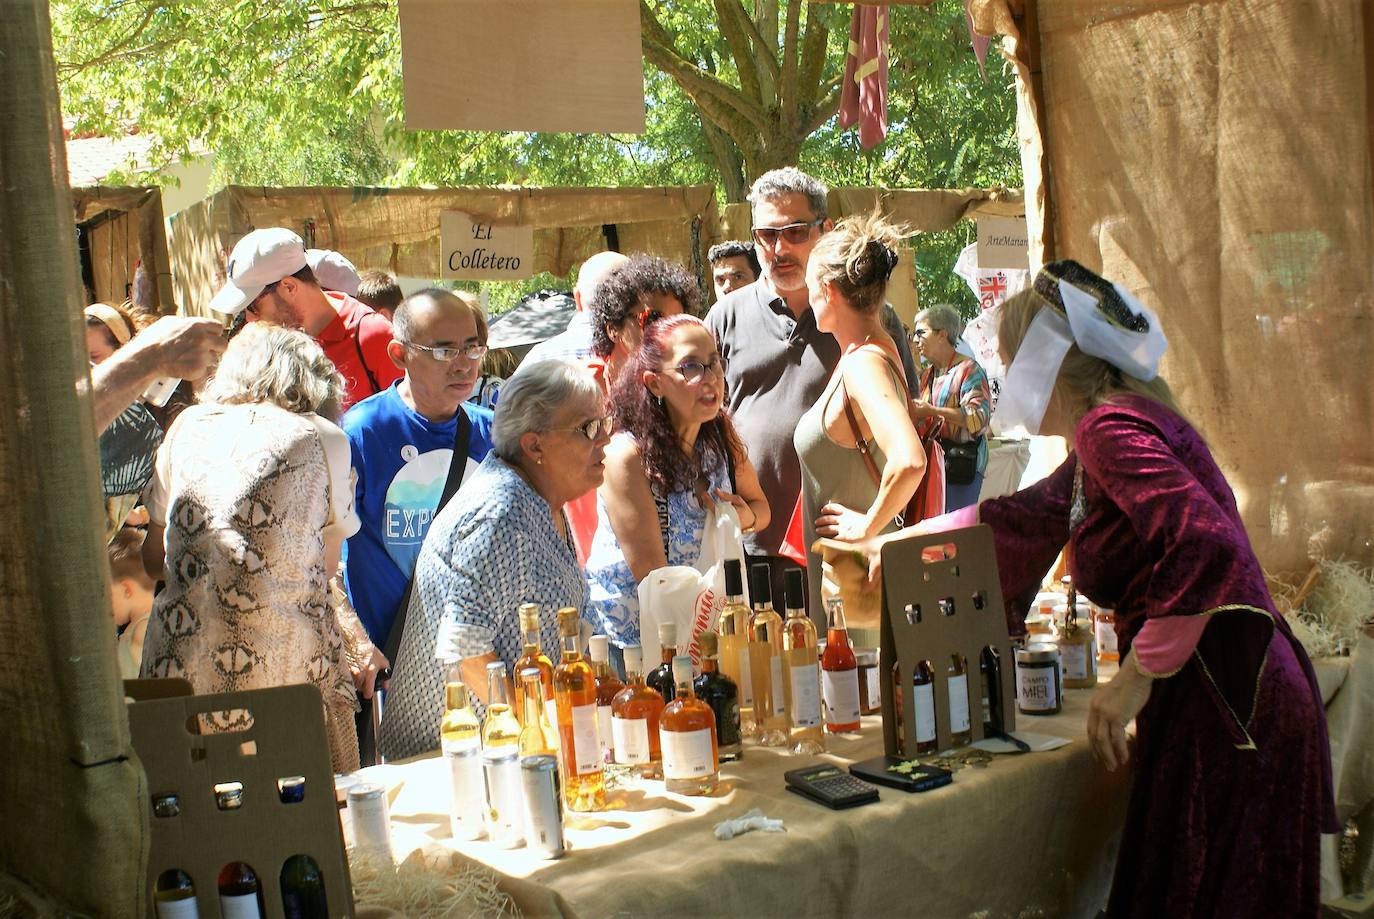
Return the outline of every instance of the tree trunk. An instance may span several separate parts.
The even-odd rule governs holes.
[[[745,179],[743,159],[738,148],[729,137],[701,113],[698,108],[697,112],[706,139],[717,168],[727,203],[738,203],[746,200],[749,186]]]

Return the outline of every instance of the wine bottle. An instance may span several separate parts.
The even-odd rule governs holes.
[[[827,640],[821,662],[823,703],[826,732],[833,733],[857,731],[860,726],[860,711],[857,661],[849,641],[842,599],[835,597],[827,600]]]
[[[194,885],[191,878],[186,872],[174,868],[161,872],[154,885],[154,896],[155,914],[158,919],[198,919],[198,906]]]
[[[812,754],[823,752],[821,694],[816,630],[805,609],[804,574],[800,569],[788,569],[784,578],[786,617],[783,627],[783,658],[790,690],[789,720],[791,725],[789,739],[793,753]]]
[[[724,563],[726,601],[718,619],[717,630],[719,637],[719,670],[736,684],[739,694],[739,706],[742,738],[756,736],[758,731],[754,720],[752,679],[749,664],[747,631],[750,611],[743,601],[743,583],[741,565],[739,559],[727,559]]]
[[[602,759],[597,717],[597,697],[595,677],[580,648],[580,618],[577,608],[566,607],[558,611],[558,625],[562,648],[561,661],[554,671],[553,681],[556,701],[564,777],[563,786],[565,802],[570,811],[601,811],[605,806],[604,763]]]
[[[954,746],[964,746],[972,741],[967,670],[967,662],[963,655],[953,652],[947,671],[947,689],[949,697],[949,710],[951,741]]]
[[[642,649],[637,644],[624,648],[627,683],[612,702],[612,734],[615,763],[625,765],[631,765],[637,775],[647,778],[661,777],[661,753],[659,727],[660,716],[665,704],[661,695],[655,690],[647,686],[642,675]]]
[[[518,609],[523,645],[521,657],[516,660],[512,672],[517,675],[528,666],[539,669],[545,704],[545,712],[550,724],[557,724],[553,684],[553,664],[541,647],[541,633],[539,607],[535,604],[522,604]],[[515,687],[515,702],[514,709],[517,719],[524,716],[523,688],[517,683]]]
[[[675,623],[666,622],[658,624],[658,632],[661,649],[661,664],[646,675],[646,684],[659,692],[665,703],[672,701],[674,690],[672,667],[672,660],[676,654],[677,638],[677,628]]]
[[[788,726],[787,702],[790,690],[783,671],[782,620],[773,607],[771,600],[771,571],[768,563],[757,563],[750,568],[750,588],[753,607],[749,622],[749,665],[752,678],[755,720],[759,727],[760,743],[769,746],[785,746],[788,741]]]
[[[290,857],[285,861],[280,876],[283,909],[286,919],[330,919],[324,881],[318,865],[309,855],[298,854]]]
[[[253,868],[246,863],[237,861],[226,864],[220,872],[217,882],[221,917],[225,919],[262,919],[264,907],[260,882]]]
[[[440,728],[441,750],[449,768],[451,783],[450,825],[453,839],[477,839],[484,833],[485,790],[481,764],[481,732],[477,718],[470,705],[467,691],[458,666],[450,667],[445,686],[445,709]]]
[[[540,671],[534,667],[526,667],[518,673],[524,701],[523,721],[519,743],[519,752],[521,757],[536,755],[556,755],[558,749],[555,730],[546,717]]]
[[[718,757],[714,716],[709,706],[694,696],[691,657],[680,655],[674,657],[672,665],[676,685],[675,698],[664,709],[660,717],[660,740],[663,751],[664,784],[667,791],[687,795],[704,795],[714,791],[718,782]]]
[[[589,640],[589,649],[597,690],[597,704],[598,726],[602,750],[603,763],[613,763],[612,704],[614,699],[624,685],[611,668],[609,662],[609,638],[604,635],[593,635]]]
[[[697,638],[701,654],[701,672],[694,681],[694,691],[697,697],[711,708],[716,724],[717,755],[719,761],[735,761],[741,759],[742,749],[739,721],[738,689],[733,681],[719,671],[718,660],[718,636],[714,631],[706,630]]]

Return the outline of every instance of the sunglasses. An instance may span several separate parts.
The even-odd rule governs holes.
[[[465,357],[472,362],[480,361],[488,351],[488,346],[476,343],[459,346],[439,347],[434,347],[422,345],[412,342],[401,342],[407,347],[411,347],[426,353],[435,360],[442,363],[451,363],[461,357]]]
[[[703,362],[696,360],[689,360],[677,365],[676,369],[686,382],[690,384],[695,383],[701,379],[709,372],[723,376],[725,372],[725,362],[718,354],[712,356],[709,361]]]
[[[612,433],[613,423],[611,416],[607,415],[590,420],[580,425],[564,428],[551,428],[549,432],[558,431],[574,432],[582,434],[589,441],[595,442],[598,438],[604,436],[608,437]]]
[[[264,287],[260,293],[249,302],[243,312],[248,313],[257,314],[258,311],[257,306],[262,299],[277,288],[281,281],[270,283]]]
[[[917,328],[911,334],[912,339],[916,341],[923,341],[929,334],[930,330]]]
[[[757,227],[752,230],[752,235],[756,243],[763,246],[774,247],[780,238],[787,243],[794,245],[804,243],[810,238],[813,228],[820,226],[824,222],[821,218],[810,221],[795,223],[780,227]]]

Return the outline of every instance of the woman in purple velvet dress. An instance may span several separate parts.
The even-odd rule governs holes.
[[[1155,316],[1126,292],[1073,262],[1055,262],[1042,270],[1033,287],[1001,307],[1000,344],[1010,367],[998,413],[1004,426],[1066,437],[1072,451],[1066,462],[1046,479],[1015,494],[926,521],[919,528],[933,532],[982,521],[993,529],[1010,630],[1019,635],[1030,599],[1066,543],[1070,570],[1081,592],[1114,612],[1122,660],[1118,675],[1095,692],[1086,729],[1093,754],[1110,770],[1134,760],[1136,774],[1107,912],[1110,917],[1318,916],[1321,833],[1337,831],[1324,712],[1310,662],[1272,602],[1230,490],[1201,436],[1180,413],[1156,368],[1166,345]],[[1137,731],[1133,751],[1126,741],[1126,727],[1135,718]]]

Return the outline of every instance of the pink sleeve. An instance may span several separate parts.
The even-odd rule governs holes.
[[[925,532],[936,533],[978,525],[978,508],[976,503],[957,510],[923,520],[920,525]]]
[[[1132,648],[1135,652],[1138,669],[1145,675],[1155,678],[1169,677],[1179,671],[1189,659],[1211,617],[1202,615],[1186,616],[1166,616],[1149,618],[1133,641]]]

